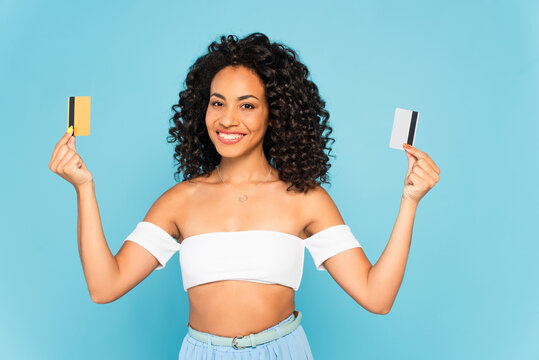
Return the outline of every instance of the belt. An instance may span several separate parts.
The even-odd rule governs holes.
[[[208,342],[208,334],[211,338],[210,340],[212,345],[228,346],[232,346],[237,349],[241,349],[245,347],[256,347],[256,346],[273,340],[286,335],[292,332],[299,326],[302,316],[301,312],[294,310],[294,318],[293,318],[273,329],[243,336],[227,337],[223,337],[198,331],[194,329],[187,322],[188,331],[190,336],[202,342]]]

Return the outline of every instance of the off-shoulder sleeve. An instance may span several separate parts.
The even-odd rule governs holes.
[[[138,223],[134,231],[130,233],[124,241],[132,241],[140,245],[150,252],[159,262],[155,270],[160,270],[164,268],[169,259],[173,256],[176,251],[179,251],[180,245],[169,233],[160,227],[152,223],[145,221],[143,221]]]
[[[340,224],[325,229],[305,239],[305,246],[309,251],[314,261],[317,270],[322,271],[327,270],[323,264],[324,261],[333,256],[346,250],[357,247],[362,247],[358,241],[354,236],[349,226],[344,224]]]

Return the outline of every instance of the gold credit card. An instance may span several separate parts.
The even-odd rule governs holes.
[[[77,96],[73,97],[68,97],[68,120],[67,129],[72,125],[74,130],[73,131],[73,136],[86,136],[90,135],[90,110],[91,96]]]

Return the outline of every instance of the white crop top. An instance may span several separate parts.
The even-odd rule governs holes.
[[[355,247],[362,247],[353,235],[349,226],[344,224],[329,227],[305,239],[286,233],[270,230],[253,230],[203,233],[185,238],[180,245],[167,231],[152,223],[143,221],[138,223],[135,229],[124,241],[133,241],[148,250],[158,261],[157,270],[163,269],[170,258],[178,251],[184,290],[200,284],[222,280],[241,280],[272,284],[281,284],[292,288],[296,291],[299,287],[302,278],[305,246],[309,251],[318,271],[326,270],[323,262],[336,254]]]

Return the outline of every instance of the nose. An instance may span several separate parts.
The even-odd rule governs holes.
[[[238,118],[236,113],[234,109],[234,107],[231,107],[225,111],[219,121],[222,126],[225,127],[229,127],[240,124],[239,123]]]

